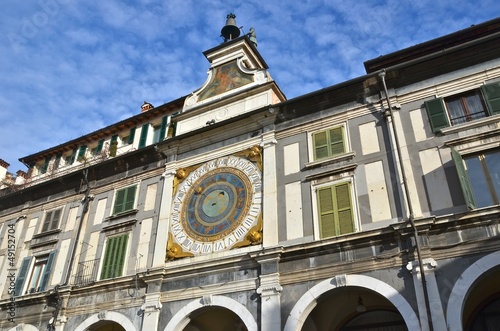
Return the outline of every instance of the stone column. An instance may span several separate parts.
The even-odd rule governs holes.
[[[268,331],[281,331],[281,306],[280,295],[283,289],[279,281],[279,263],[281,251],[281,248],[274,248],[271,252],[259,253],[254,257],[261,266],[261,274],[259,277],[260,283],[257,292],[261,297],[261,321],[260,329]]]
[[[437,265],[436,261],[433,259],[424,259],[423,262],[430,309],[431,313],[431,319],[434,331],[446,331],[446,323],[444,318],[444,314],[434,271]],[[418,261],[412,261],[408,263],[407,268],[412,274],[414,283],[421,325],[422,330],[429,330],[428,319],[424,295],[422,285],[420,270]]]

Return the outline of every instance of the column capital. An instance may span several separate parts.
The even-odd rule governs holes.
[[[145,312],[151,312],[160,310],[162,307],[160,300],[161,293],[157,292],[159,293],[153,293],[147,294],[145,295],[144,304],[139,308]]]
[[[422,260],[422,264],[424,268],[424,271],[433,270],[437,267],[437,263],[434,259],[430,258],[429,258]],[[419,262],[417,261],[409,261],[406,267],[408,271],[409,271],[413,274],[417,274],[420,270]]]

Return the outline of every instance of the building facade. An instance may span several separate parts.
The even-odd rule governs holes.
[[[268,66],[257,50],[254,35],[231,38],[204,53],[210,65],[207,82],[193,93],[157,107],[145,102],[139,114],[115,124],[21,159],[29,170],[8,177],[6,162],[0,160],[0,173],[3,177],[0,193],[0,286],[1,330],[82,330],[240,331],[413,330],[494,330],[500,319],[500,206],[500,19],[494,20],[365,62],[366,75],[288,101],[268,72]]]

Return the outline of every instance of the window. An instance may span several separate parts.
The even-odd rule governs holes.
[[[106,247],[103,260],[100,279],[102,280],[112,278],[118,277],[122,276],[124,267],[128,240],[128,234],[124,234],[117,236],[108,238],[106,243]]]
[[[44,291],[46,290],[54,262],[55,253],[54,251],[49,254],[36,257],[31,256],[23,259],[15,284],[15,296],[26,294],[29,294]]]
[[[160,141],[160,136],[161,126],[153,126],[153,143],[156,143]]]
[[[74,163],[76,159],[76,155],[78,150],[78,147],[77,147],[73,149],[72,153],[66,156],[65,159],[66,165],[70,165]]]
[[[54,210],[46,212],[44,220],[41,231],[42,233],[45,232],[57,229],[61,215],[61,213],[62,209],[56,209],[58,210]]]
[[[134,206],[136,189],[136,186],[131,186],[126,188],[118,190],[116,193],[113,211],[113,215],[114,215],[128,211],[133,210]]]
[[[102,140],[99,140],[97,145],[91,149],[91,152],[92,156],[96,156],[100,154],[103,148],[104,143],[104,139],[100,139]]]
[[[496,114],[500,114],[500,82],[488,84],[481,87],[481,88],[445,98],[438,98],[425,102],[425,106],[428,113],[429,119],[433,132],[437,132],[443,128],[468,122]]]
[[[467,204],[470,209],[485,207],[500,204],[500,151],[486,151],[479,154],[463,157],[454,149],[452,149],[452,155],[457,167],[457,171]]]
[[[345,181],[330,185],[316,188],[316,193],[318,212],[320,238],[325,238],[355,232],[353,208],[351,194],[351,181]]]
[[[346,150],[345,143],[345,130],[343,126],[339,126],[327,130],[316,132],[312,134],[314,155],[314,160],[319,160],[343,154]]]

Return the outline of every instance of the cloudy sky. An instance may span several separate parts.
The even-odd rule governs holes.
[[[246,34],[253,26],[257,34],[259,51],[269,66],[269,72],[289,99],[310,92],[365,74],[364,61],[487,21],[500,15],[498,0],[417,0],[375,0],[371,1],[327,0],[247,1],[163,0],[115,0],[95,1],[73,0],[5,0],[0,15],[0,158],[11,164],[9,172],[28,169],[18,159],[91,132],[139,113],[141,105],[145,100],[157,106],[191,93],[205,82],[209,65],[202,52],[221,44],[220,32],[229,13],[235,13],[237,23]]]

